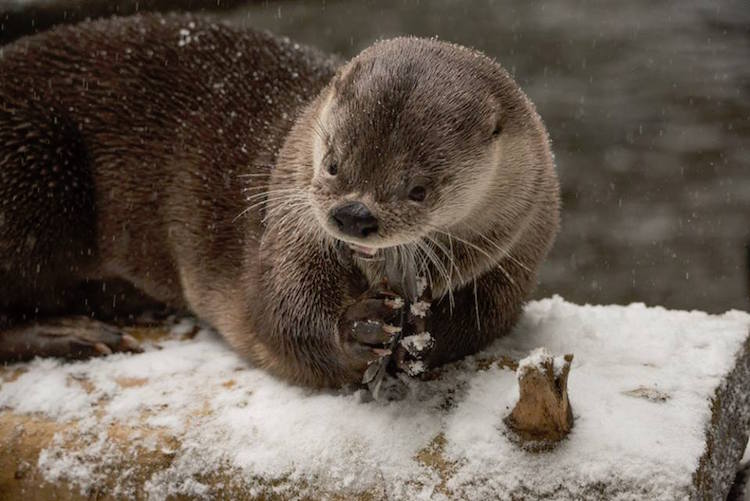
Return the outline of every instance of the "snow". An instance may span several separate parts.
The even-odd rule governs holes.
[[[426,315],[430,308],[431,303],[426,301],[417,301],[410,306],[410,310],[413,315],[417,317],[422,317],[423,319]]]
[[[434,340],[432,336],[429,332],[423,332],[423,333],[407,336],[400,340],[400,344],[411,354],[417,354],[422,352],[429,348],[434,344]]]
[[[386,305],[393,309],[400,309],[404,306],[404,302],[403,298],[397,296],[391,299],[385,299],[385,301],[384,301]]]
[[[107,438],[108,427],[119,422],[155,429],[175,440],[174,460],[147,480],[147,492],[153,500],[180,494],[210,498],[212,486],[199,480],[214,471],[236,471],[251,493],[263,488],[252,478],[268,480],[275,494],[303,494],[307,486],[322,486],[337,493],[375,492],[390,499],[424,499],[445,496],[476,499],[505,498],[521,489],[558,498],[563,485],[568,495],[583,497],[591,486],[616,484],[651,499],[683,499],[704,448],[704,431],[710,417],[710,397],[732,366],[750,327],[750,314],[734,311],[718,316],[642,306],[576,306],[556,297],[528,304],[516,330],[484,352],[444,371],[438,380],[409,382],[409,395],[398,403],[369,399],[363,390],[319,392],[290,386],[243,362],[212,332],[202,328],[192,340],[177,334],[137,355],[120,354],[71,364],[49,359],[10,366],[4,370],[23,372],[15,379],[0,383],[0,407],[18,414],[38,414],[71,424],[40,454],[38,466],[48,481],[68,480],[86,492],[114,473],[107,466],[127,461],[132,450],[163,447],[147,433],[132,434],[130,453],[112,445]],[[516,372],[484,361],[505,355],[519,360],[540,347],[553,354],[574,353],[568,388],[576,422],[569,438],[549,453],[526,453],[506,437],[503,420],[518,399]],[[440,472],[419,457],[424,451],[434,450],[436,442],[450,473]],[[71,434],[88,437],[77,448],[65,448]],[[184,322],[175,329],[179,334],[190,331]]]
[[[535,369],[541,373],[545,373],[545,364],[551,363],[556,377],[561,376],[565,363],[564,356],[560,356],[554,357],[546,347],[539,347],[534,350],[527,356],[519,361],[516,373],[519,380],[531,369]]]
[[[427,366],[424,362],[420,360],[415,360],[417,361],[412,361],[408,362],[406,368],[406,372],[411,376],[415,376],[419,375],[423,373],[427,370]]]
[[[553,357],[552,356],[548,349],[544,347],[539,347],[534,350],[527,356],[518,362],[517,375],[520,379],[525,373],[531,369],[535,369],[539,372],[544,372],[544,363]]]

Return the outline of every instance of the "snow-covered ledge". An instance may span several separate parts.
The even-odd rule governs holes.
[[[0,368],[0,492],[32,498],[57,494],[66,499],[93,495],[134,496],[161,499],[175,494],[232,498],[269,495],[377,499],[453,498],[466,499],[607,499],[724,499],[745,446],[750,396],[750,315],[737,311],[718,316],[637,306],[577,306],[555,298],[531,303],[514,333],[474,358],[442,371],[436,380],[414,383],[406,401],[386,403],[370,401],[362,394],[315,393],[286,385],[243,363],[213,334],[205,330],[191,337],[184,323],[139,355],[118,355],[77,363],[42,360]],[[542,345],[555,354],[575,354],[567,386],[575,420],[571,433],[550,452],[526,452],[513,441],[503,421],[518,399],[517,375],[502,362],[508,358],[519,359]]]

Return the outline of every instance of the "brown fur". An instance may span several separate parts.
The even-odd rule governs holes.
[[[536,280],[536,269],[551,245],[558,223],[558,188],[546,132],[531,104],[503,69],[482,55],[454,45],[429,40],[397,39],[376,44],[336,73],[335,61],[313,50],[257,32],[241,31],[188,16],[138,16],[65,27],[0,48],[0,282],[0,311],[12,327],[76,312],[98,316],[112,299],[102,282],[127,283],[136,289],[120,293],[137,310],[147,299],[193,312],[216,327],[238,352],[283,378],[305,385],[328,386],[359,381],[363,365],[337,334],[339,317],[384,273],[378,265],[351,261],[341,240],[325,225],[325,212],[337,201],[354,197],[366,198],[384,226],[375,246],[407,245],[419,236],[452,251],[455,266],[433,246],[448,275],[429,265],[435,299],[428,329],[438,342],[428,361],[435,366],[476,351],[511,328]],[[321,177],[315,154],[324,138],[334,140],[343,168],[335,186]],[[430,186],[425,204],[405,203],[403,196],[415,175]],[[497,123],[503,127],[499,138],[491,135]]]

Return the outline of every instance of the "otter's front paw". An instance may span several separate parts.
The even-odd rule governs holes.
[[[345,352],[352,359],[351,366],[358,371],[364,371],[370,363],[390,354],[391,350],[387,348],[392,344],[393,338],[401,329],[396,326],[400,323],[401,311],[403,303],[400,298],[384,296],[380,291],[367,294],[351,305],[345,310],[339,322],[339,332],[340,340]]]

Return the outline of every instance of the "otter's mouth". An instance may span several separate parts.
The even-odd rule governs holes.
[[[368,247],[352,243],[348,243],[349,248],[351,249],[354,256],[360,259],[367,260],[375,260],[378,252],[377,248]]]

